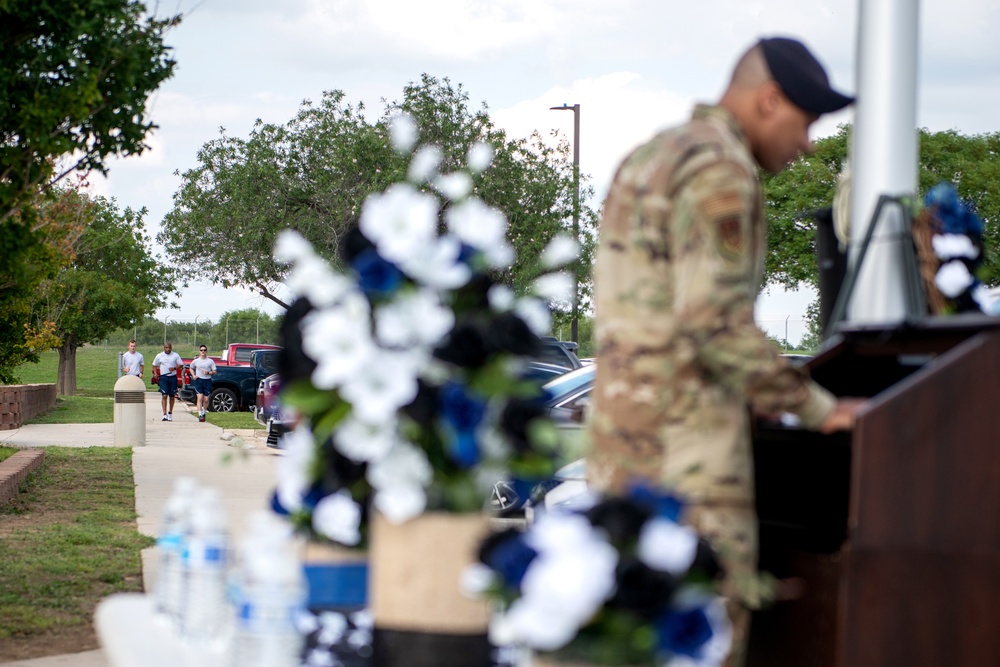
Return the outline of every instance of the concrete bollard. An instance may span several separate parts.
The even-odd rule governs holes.
[[[129,447],[145,445],[146,437],[145,428],[145,384],[139,377],[128,374],[118,379],[114,387],[114,445],[121,447]]]

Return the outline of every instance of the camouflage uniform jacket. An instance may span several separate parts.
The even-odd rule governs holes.
[[[803,426],[816,427],[831,413],[836,399],[800,369],[788,364],[753,322],[753,310],[766,254],[766,228],[756,162],[735,119],[722,108],[698,106],[688,124],[663,132],[633,152],[619,168],[605,203],[595,270],[595,302],[598,366],[589,431],[593,449],[588,465],[591,484],[600,489],[619,489],[636,477],[670,485],[693,501],[745,505],[753,499],[753,482],[747,402],[765,413],[791,412],[799,415]]]

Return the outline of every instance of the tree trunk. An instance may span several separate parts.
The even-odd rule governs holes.
[[[76,353],[78,348],[73,336],[69,335],[65,340],[59,350],[59,360],[57,380],[57,393],[60,395],[72,396],[75,392],[76,386]]]

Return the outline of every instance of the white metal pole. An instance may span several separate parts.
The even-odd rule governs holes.
[[[857,69],[857,95],[852,151],[851,262],[853,267],[880,195],[915,195],[917,182],[916,94],[919,0],[860,0],[859,11]],[[859,273],[847,312],[846,320],[866,324],[898,322],[906,316],[906,292],[901,252],[903,222],[898,207],[886,207],[879,220]]]

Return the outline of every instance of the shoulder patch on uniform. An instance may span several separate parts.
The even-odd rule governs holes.
[[[722,219],[718,221],[720,240],[725,249],[737,253],[742,253],[744,248],[744,240],[742,232],[742,226],[739,217],[731,216]]]
[[[735,192],[726,192],[706,198],[702,205],[704,212],[708,218],[730,217],[741,212],[743,206],[743,202],[739,193]]]

